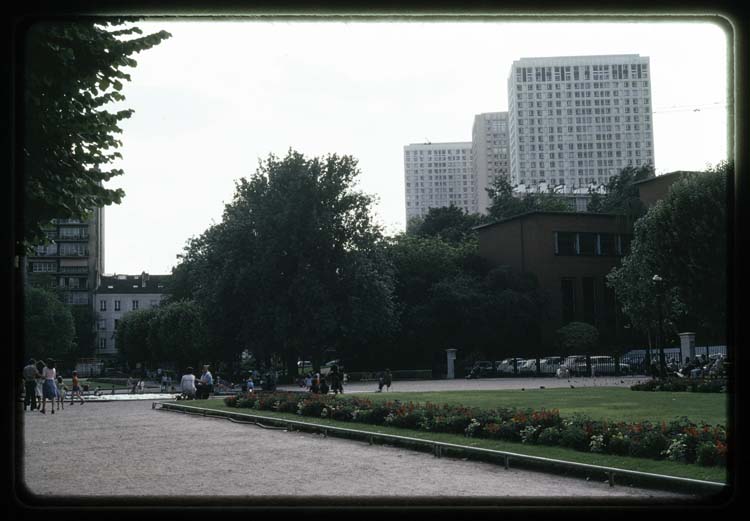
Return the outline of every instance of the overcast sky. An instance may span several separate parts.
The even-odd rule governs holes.
[[[699,170],[727,158],[727,37],[720,27],[707,23],[624,23],[354,22],[222,22],[153,20],[136,24],[148,33],[164,29],[174,36],[135,57],[139,65],[131,71],[132,81],[125,86],[126,105],[136,113],[122,124],[123,158],[116,166],[126,171],[107,185],[125,189],[123,203],[105,208],[105,273],[170,273],[187,240],[221,219],[224,205],[232,200],[235,180],[253,175],[260,159],[271,153],[281,156],[291,147],[308,156],[336,153],[356,156],[361,172],[359,188],[377,197],[376,217],[390,235],[404,229],[405,222],[403,145],[427,141],[470,141],[474,114],[507,110],[507,78],[513,61],[523,57],[632,54],[650,57],[656,174],[678,170]]]

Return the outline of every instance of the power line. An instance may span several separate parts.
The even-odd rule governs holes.
[[[713,103],[700,105],[687,105],[667,107],[655,108],[652,112],[653,114],[675,112],[685,112],[690,111],[695,112],[699,112],[703,110],[708,110],[721,108],[730,106],[726,103],[718,102]]]

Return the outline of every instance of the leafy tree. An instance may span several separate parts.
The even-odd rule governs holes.
[[[410,221],[410,225],[407,229],[408,233],[422,237],[440,237],[451,242],[460,242],[476,236],[476,232],[471,229],[484,222],[484,217],[478,214],[468,214],[461,208],[452,204],[447,207],[430,208],[427,214],[421,219]]]
[[[25,331],[24,339],[26,353],[38,359],[43,359],[51,357],[57,360],[66,360],[70,357],[73,347],[75,332],[73,317],[69,308],[59,298],[55,292],[43,288],[29,287],[25,293],[24,325]]]
[[[192,293],[206,311],[211,336],[223,353],[239,358],[240,352],[249,349],[257,359],[269,361],[272,356],[282,357],[290,375],[296,374],[296,361],[303,354],[319,366],[326,351],[331,349],[354,356],[363,344],[380,341],[393,329],[392,275],[384,254],[382,232],[372,221],[370,213],[371,197],[352,189],[359,171],[353,157],[332,155],[311,159],[291,150],[282,160],[270,154],[251,178],[238,180],[233,201],[226,205],[222,222],[188,244],[178,274],[176,289],[184,296]]]
[[[96,314],[90,306],[82,305],[70,306],[74,322],[75,330],[74,352],[76,357],[87,357],[92,355],[95,349],[96,335]]]
[[[538,193],[530,192],[520,196],[514,195],[512,185],[505,177],[497,177],[490,188],[485,189],[492,200],[488,212],[491,220],[500,220],[531,211],[557,211],[564,212],[573,211],[572,204],[554,193]]]
[[[656,317],[657,292],[662,291],[663,315],[667,328],[673,332],[690,330],[709,337],[713,341],[722,341],[726,332],[727,184],[734,176],[733,163],[722,163],[706,172],[688,175],[673,184],[667,196],[655,204],[635,225],[631,252],[608,277],[625,312],[634,324],[643,329],[654,328]],[[664,280],[664,288],[658,289],[651,280],[656,273]]]
[[[654,177],[654,171],[652,165],[645,165],[640,167],[626,167],[617,175],[612,177],[606,184],[605,194],[591,192],[591,198],[587,206],[587,211],[595,213],[611,213],[625,215],[634,220],[645,214],[646,210],[645,206],[640,199],[638,187],[633,183]]]
[[[133,114],[132,110],[109,111],[105,108],[111,103],[123,101],[123,83],[130,80],[126,67],[134,67],[138,64],[131,56],[158,44],[171,35],[164,31],[140,37],[130,37],[143,32],[124,18],[96,19],[87,20],[42,22],[32,25],[27,35],[25,51],[24,118],[23,154],[22,158],[25,175],[24,230],[15,244],[19,256],[47,240],[42,227],[54,218],[85,219],[92,209],[120,202],[124,194],[121,189],[107,189],[102,184],[123,171],[106,167],[121,155],[116,150],[122,143],[114,137],[121,132],[119,123]]]
[[[557,342],[558,346],[562,353],[566,355],[581,354],[592,354],[596,352],[599,346],[599,333],[596,327],[590,324],[583,322],[571,322],[556,331]]]
[[[157,308],[132,311],[123,316],[119,323],[115,336],[118,354],[121,361],[125,362],[128,366],[133,367],[139,363],[146,363],[152,360],[152,350],[149,342],[149,338],[157,312]]]

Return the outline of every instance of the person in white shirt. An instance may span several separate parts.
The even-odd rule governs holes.
[[[189,400],[195,398],[196,389],[195,384],[195,378],[192,367],[188,367],[186,370],[186,374],[182,376],[180,387],[182,393],[186,395]]]
[[[213,392],[213,378],[208,365],[203,365],[203,372],[200,378],[199,385],[199,391],[196,393],[198,397],[203,399],[207,399],[210,393]]]

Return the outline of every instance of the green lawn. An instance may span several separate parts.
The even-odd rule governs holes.
[[[322,425],[338,426],[370,432],[391,434],[510,452],[576,462],[686,478],[720,482],[726,482],[726,469],[719,467],[704,467],[694,464],[687,464],[675,462],[581,452],[566,448],[524,444],[504,441],[470,438],[464,436],[442,433],[431,433],[392,427],[372,425],[354,422],[342,422],[326,419],[304,417],[289,413],[280,413],[247,409],[230,408],[224,405],[223,400],[199,400],[189,402],[190,406],[216,410],[222,410],[276,418],[284,418]],[[462,392],[438,393],[439,394],[463,394]],[[390,393],[385,398],[395,397],[396,393]],[[509,391],[498,391],[504,393]]]
[[[721,393],[660,392],[634,391],[627,388],[588,388],[566,388],[510,390],[430,392],[390,392],[359,394],[375,401],[384,400],[396,400],[426,403],[460,405],[485,409],[505,407],[559,409],[561,416],[566,417],[579,413],[587,415],[594,419],[613,421],[641,421],[648,420],[654,422],[668,421],[684,415],[694,422],[703,422],[713,425],[720,424],[726,426],[728,405],[727,394]]]

